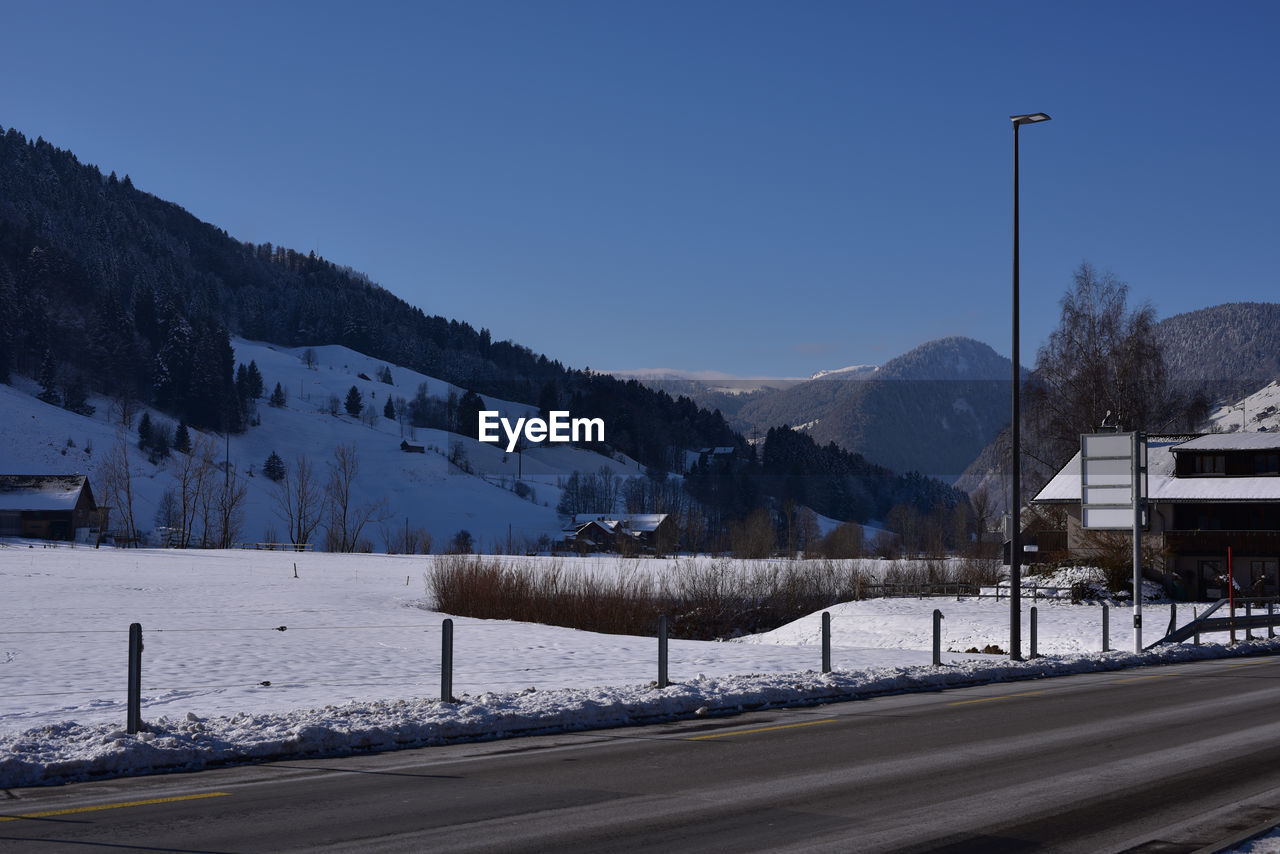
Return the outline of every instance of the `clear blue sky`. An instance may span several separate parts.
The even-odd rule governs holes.
[[[1010,351],[1011,113],[1046,111],[1054,121],[1022,130],[1023,362],[1057,323],[1058,303],[1083,259],[1130,283],[1134,301],[1151,300],[1161,317],[1227,301],[1280,299],[1280,2],[823,2],[467,2],[445,3],[10,3],[0,35],[0,124],[50,141],[244,239],[310,250],[357,269],[424,311],[471,322],[577,367],[717,370],[744,376],[798,375],[854,363],[880,363],[934,337],[965,334]]]

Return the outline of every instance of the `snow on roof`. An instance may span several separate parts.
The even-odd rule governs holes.
[[[1179,445],[1173,449],[1175,453],[1186,451],[1209,451],[1280,450],[1280,433],[1264,432],[1241,432],[1239,433],[1222,433],[1205,435]]]
[[[0,510],[12,511],[74,510],[87,480],[86,475],[0,475]]]
[[[594,523],[603,527],[610,531],[615,531],[620,524],[625,528],[633,532],[654,532],[666,518],[669,514],[617,514],[607,516],[599,515],[589,518],[581,519],[576,516],[571,526],[564,529],[565,534],[579,531],[586,526]]]
[[[635,531],[639,531],[650,532],[656,530],[668,514],[629,514],[618,517],[619,521],[624,521],[629,523],[629,527]]]
[[[1151,502],[1228,501],[1280,501],[1280,476],[1216,477],[1175,477],[1174,451],[1191,450],[1220,450],[1216,447],[1201,447],[1195,444],[1202,439],[1217,440],[1234,436],[1242,437],[1255,434],[1216,434],[1197,438],[1156,436],[1148,440],[1148,495]],[[1081,496],[1080,453],[1077,452],[1032,501],[1038,502],[1080,502]],[[1236,445],[1228,449],[1241,450],[1242,446]]]

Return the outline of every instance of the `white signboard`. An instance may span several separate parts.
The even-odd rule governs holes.
[[[1146,443],[1133,433],[1084,434],[1081,438],[1081,474],[1082,526],[1090,530],[1132,530],[1134,523],[1135,506],[1140,506],[1146,497]],[[1135,442],[1138,452],[1135,456]]]
[[[1083,507],[1082,526],[1088,530],[1133,530],[1134,512],[1131,504],[1118,507],[1099,507],[1086,505]]]

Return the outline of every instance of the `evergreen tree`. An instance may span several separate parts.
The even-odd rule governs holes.
[[[264,381],[256,362],[251,360],[247,370],[247,384],[248,398],[251,400],[258,400],[264,395]]]
[[[191,448],[191,441],[188,427],[185,421],[181,421],[176,432],[173,445],[174,449],[185,454],[190,452]]]
[[[92,416],[95,410],[94,406],[88,403],[87,396],[87,390],[83,379],[78,376],[67,383],[63,391],[63,406],[70,411],[85,416]]]
[[[191,387],[191,368],[193,344],[193,331],[191,325],[175,306],[171,305],[167,308],[164,324],[163,343],[155,355],[153,373],[154,379],[153,392],[156,407],[167,411],[175,410],[184,403],[184,392]]]
[[[394,421],[396,417],[396,412],[394,403],[392,398],[389,395],[384,406],[383,416]]]
[[[144,411],[138,425],[138,434],[139,438],[138,445],[139,449],[143,450],[147,450],[151,447],[153,440],[153,427],[149,412]]]
[[[152,453],[151,457],[153,461],[165,459],[170,456],[170,436],[168,428],[153,430]]]
[[[235,381],[235,389],[237,397],[242,401],[250,400],[249,389],[248,371],[244,363],[239,363],[236,370]]]
[[[353,385],[347,394],[344,405],[347,413],[353,416],[358,416],[363,408],[362,396],[358,388]]]
[[[61,397],[57,385],[57,364],[51,351],[47,350],[41,365],[39,376],[39,381],[41,388],[38,398],[42,401],[54,405],[61,405]]]
[[[280,383],[277,383],[269,399],[269,405],[278,408],[282,408],[286,405],[287,399],[286,395]]]
[[[541,416],[545,419],[548,418],[551,411],[559,409],[558,396],[556,385],[554,381],[547,381],[544,385],[540,393],[538,403]]]
[[[286,468],[284,463],[277,453],[273,450],[265,462],[262,469],[264,475],[274,482],[279,482],[286,476]]]
[[[484,409],[483,399],[476,392],[468,390],[457,403],[457,434],[477,437],[479,429],[479,412]]]

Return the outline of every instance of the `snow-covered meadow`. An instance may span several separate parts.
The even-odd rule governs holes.
[[[1223,653],[1221,646],[1185,647],[1140,656],[1118,652],[1101,655],[1101,607],[1026,598],[1025,608],[1038,607],[1040,660],[1014,664],[1002,656],[965,654],[964,649],[1007,644],[1008,600],[905,599],[865,600],[832,607],[834,674],[820,672],[820,615],[814,614],[769,633],[728,642],[670,641],[670,688],[655,688],[657,643],[653,638],[603,635],[533,624],[455,618],[453,692],[459,703],[439,703],[442,620],[428,599],[426,582],[434,557],[239,551],[120,550],[18,543],[0,549],[0,787],[166,768],[194,768],[252,757],[318,755],[538,731],[609,726],[770,704],[821,701],[932,686],[1017,678]],[[142,714],[149,732],[125,736],[128,625],[143,625]],[[687,570],[691,562],[584,558],[574,571],[663,573]],[[933,608],[943,611],[944,668],[930,667]],[[1133,648],[1122,610],[1112,609],[1112,647]],[[1155,605],[1159,616],[1147,624],[1163,625],[1168,605]]]

